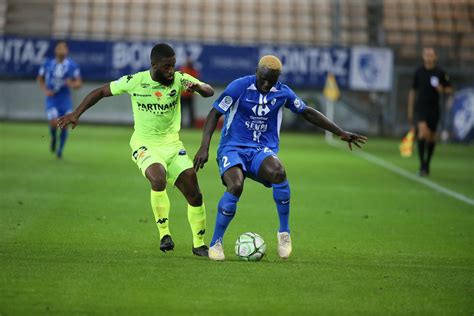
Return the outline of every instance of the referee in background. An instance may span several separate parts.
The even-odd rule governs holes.
[[[419,176],[428,176],[430,172],[430,162],[433,155],[436,141],[436,131],[440,118],[440,108],[439,101],[441,93],[452,93],[453,90],[448,77],[444,71],[437,66],[437,56],[435,50],[430,47],[425,47],[422,53],[423,65],[416,70],[414,74],[413,83],[408,98],[408,121],[412,128],[416,128],[418,153],[420,162]]]

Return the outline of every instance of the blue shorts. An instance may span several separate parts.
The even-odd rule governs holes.
[[[53,96],[51,97],[47,97],[46,100],[46,114],[49,121],[52,120],[56,119],[59,117],[71,112],[72,110],[72,101],[70,97],[61,97]]]
[[[243,171],[245,176],[263,184],[268,187],[272,187],[270,183],[258,178],[258,172],[262,163],[267,157],[272,156],[277,157],[275,152],[271,149],[267,147],[254,148],[250,147],[230,147],[228,148],[220,149],[218,153],[217,161],[221,178],[228,169],[235,166],[240,165]]]

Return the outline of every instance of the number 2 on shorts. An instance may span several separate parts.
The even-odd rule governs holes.
[[[229,163],[228,158],[227,156],[223,156],[222,158],[223,162],[223,167],[226,168],[229,164],[230,166],[230,161]]]

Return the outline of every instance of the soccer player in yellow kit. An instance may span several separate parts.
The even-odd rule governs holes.
[[[122,77],[118,80],[104,85],[90,92],[73,112],[59,118],[58,123],[59,128],[65,128],[71,124],[73,129],[78,123],[79,117],[88,109],[104,97],[128,93],[131,97],[134,119],[134,132],[130,141],[132,152],[132,159],[151,184],[151,203],[160,235],[160,249],[164,252],[175,249],[169,229],[169,218],[170,204],[166,190],[166,183],[174,185],[182,192],[188,203],[188,218],[193,236],[193,243],[192,252],[199,256],[208,256],[208,249],[204,241],[206,222],[206,213],[193,164],[179,138],[179,132],[181,124],[181,114],[180,97],[183,90],[199,93],[202,97],[210,97],[215,93],[212,87],[189,75],[174,70],[176,59],[174,49],[166,44],[162,43],[154,46],[151,52],[151,69]]]

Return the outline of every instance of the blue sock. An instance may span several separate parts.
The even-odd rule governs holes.
[[[290,232],[289,225],[290,201],[290,189],[289,184],[287,180],[283,182],[278,184],[272,184],[273,190],[273,194],[274,200],[276,204],[279,217],[280,225],[279,232]]]
[[[59,148],[57,152],[57,156],[60,157],[62,156],[62,152],[68,135],[68,133],[67,129],[62,129],[60,135],[60,144]]]
[[[233,218],[235,214],[237,205],[239,198],[228,192],[225,192],[220,200],[218,205],[218,209],[216,221],[214,232],[212,240],[210,244],[211,248],[215,244],[217,240],[221,239],[222,241],[226,229]]]
[[[56,149],[56,138],[57,138],[56,134],[57,129],[55,127],[49,126],[51,138],[51,150],[53,153]]]

